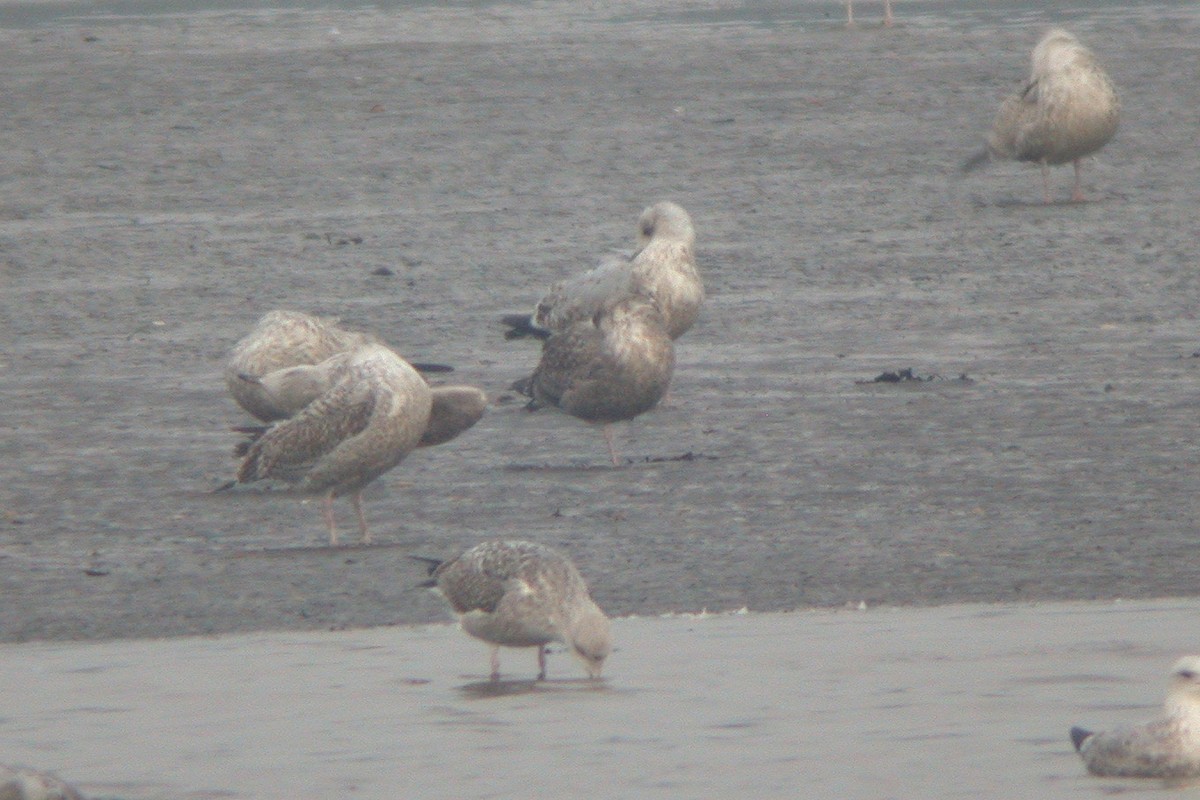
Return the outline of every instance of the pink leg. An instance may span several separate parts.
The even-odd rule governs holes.
[[[351,497],[351,502],[357,516],[360,530],[362,543],[367,544],[371,542],[371,538],[365,518],[362,506],[362,491],[357,491]]]
[[[490,664],[491,668],[490,679],[493,681],[499,681],[500,677],[499,664],[499,646],[493,646],[491,652]]]
[[[1049,204],[1052,202],[1049,179],[1049,167],[1047,163],[1043,161],[1041,164],[1041,171],[1043,180],[1044,194],[1044,203]]]
[[[334,521],[332,503],[333,505],[333,493],[328,493],[322,499],[322,515],[328,527],[330,536],[330,546],[338,546],[338,535]]]
[[[884,0],[885,14],[883,24],[887,27],[893,26],[894,22],[890,0]]]
[[[603,425],[603,433],[608,449],[613,466],[620,466],[620,462],[616,454],[613,439],[611,425],[607,423]]]
[[[538,646],[538,663],[539,671],[537,680],[546,680],[546,646]]]
[[[1075,180],[1072,196],[1071,198],[1073,202],[1083,202],[1085,198],[1082,192],[1081,183],[1081,159],[1075,159],[1073,163],[1074,166]]]
[[[853,0],[847,0],[847,27],[850,27],[854,25],[853,14],[853,10],[852,6]]]

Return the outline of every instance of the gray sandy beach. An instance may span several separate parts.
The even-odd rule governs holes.
[[[143,797],[393,797],[398,775],[462,762],[450,785],[406,784],[431,796],[510,796],[535,770],[546,797],[615,762],[628,768],[607,796],[792,796],[810,780],[816,793],[852,797],[1098,795],[1065,740],[1066,725],[1126,722],[1151,713],[1171,660],[1196,646],[1189,598],[1196,594],[1198,324],[1196,255],[1200,10],[1193,2],[896,2],[897,28],[880,28],[881,4],[859,2],[849,31],[841,1],[412,4],[343,7],[211,2],[202,8],[116,1],[0,3],[0,517],[0,628],[6,701],[0,716],[0,758],[55,769],[97,793]],[[482,386],[493,400],[483,421],[452,443],[416,453],[365,492],[374,545],[329,548],[316,503],[268,492],[212,493],[234,475],[232,427],[250,421],[226,395],[220,372],[231,345],[271,308],[299,308],[380,335],[410,359],[454,364],[453,382]],[[709,299],[696,326],[680,340],[669,404],[616,429],[623,467],[611,468],[600,431],[562,413],[528,413],[508,385],[537,364],[537,344],[504,341],[499,315],[526,310],[554,280],[590,267],[607,249],[632,247],[639,211],[664,198],[690,211]],[[485,672],[485,649],[455,631],[410,554],[445,557],[487,538],[529,538],[569,552],[610,614],[622,640],[603,691],[567,684],[485,701],[460,688]],[[1124,116],[1115,140],[1084,164],[1085,204],[1069,204],[1070,167],[1053,170],[1057,203],[1043,205],[1037,167],[1003,162],[964,176],[958,166],[981,146],[999,100],[1022,86],[1032,44],[1049,24],[1066,26],[1097,53],[1119,89]],[[531,736],[553,741],[582,730],[577,773],[556,773],[552,747],[497,779],[486,765]],[[288,741],[295,716],[247,717],[241,709],[288,706],[293,678],[324,708],[306,745]],[[904,672],[880,685],[859,625],[897,631],[882,652]],[[977,737],[972,709],[995,689],[1011,700],[992,738]],[[936,777],[917,773],[913,759],[962,744],[960,768]],[[165,745],[155,758],[102,732],[118,723]],[[928,699],[924,717],[882,709],[889,688]],[[230,693],[214,704],[191,663],[218,664]],[[692,720],[677,739],[622,717],[632,707],[646,718]],[[658,614],[707,610],[750,612],[691,624]],[[884,760],[837,781],[859,746]],[[993,650],[993,610],[1021,641]],[[197,729],[219,737],[190,749],[164,744]],[[757,778],[731,767],[747,752],[761,753]],[[349,504],[334,505],[346,539],[355,540]],[[533,654],[508,654],[504,670],[529,670]],[[928,381],[874,382],[905,369]],[[558,655],[552,678],[581,673]],[[285,676],[277,688],[247,664]],[[968,667],[980,683],[954,683]]]

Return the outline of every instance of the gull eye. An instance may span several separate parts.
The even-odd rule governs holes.
[[[1184,669],[1177,673],[1180,677],[1186,680],[1193,680],[1198,676],[1195,672],[1191,670]]]
[[[646,223],[642,228],[642,234],[647,238],[652,238],[654,233],[654,227],[653,223]]]

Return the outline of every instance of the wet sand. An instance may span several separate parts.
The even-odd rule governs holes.
[[[616,644],[602,683],[592,684],[567,652],[551,653],[549,682],[535,685],[533,651],[503,652],[504,682],[487,683],[487,649],[447,624],[320,633],[280,632],[158,640],[0,645],[0,673],[6,692],[0,735],[6,757],[52,767],[95,795],[135,798],[305,798],[664,797],[674,798],[822,796],[847,798],[1162,797],[1161,782],[1088,778],[1066,735],[1071,723],[1102,727],[1152,717],[1162,702],[1165,672],[1179,654],[1196,650],[1195,625],[1200,603],[1193,600],[1109,604],[957,605],[934,608],[616,619]]]
[[[899,28],[842,28],[840,4],[543,4],[69,17],[58,4],[0,4],[1,147],[0,270],[4,346],[0,354],[0,640],[87,639],[419,623],[443,619],[440,602],[412,588],[421,575],[408,553],[445,557],[487,537],[528,537],[570,552],[606,610],[618,614],[700,610],[1194,595],[1200,573],[1195,552],[1197,351],[1195,222],[1200,190],[1193,110],[1200,13],[1193,3],[1110,3],[1054,16],[1035,3],[898,3]],[[381,334],[410,358],[455,363],[454,381],[484,386],[496,403],[483,422],[451,445],[414,456],[367,491],[365,506],[377,546],[329,550],[315,508],[281,496],[209,494],[233,475],[231,426],[247,421],[224,392],[220,369],[228,349],[264,311],[278,306],[343,317],[344,324]],[[680,340],[671,404],[617,431],[619,450],[637,463],[609,469],[599,432],[563,414],[524,412],[505,387],[537,363],[537,347],[503,341],[498,315],[525,309],[552,280],[588,267],[606,248],[630,246],[639,210],[668,197],[692,213],[709,300],[696,327]],[[997,102],[1023,81],[1029,48],[1049,22],[1070,27],[1097,53],[1118,86],[1126,109],[1118,137],[1085,167],[1091,203],[1042,205],[1037,168],[1008,163],[962,177],[957,166],[981,145]],[[943,379],[917,384],[861,384],[904,367]],[[1070,170],[1055,170],[1054,185],[1066,197]]]

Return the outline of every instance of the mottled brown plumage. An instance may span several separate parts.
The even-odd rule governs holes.
[[[986,152],[968,161],[967,168],[981,164],[988,156],[1039,163],[1042,171],[1045,202],[1050,202],[1049,166],[1073,161],[1075,173],[1072,201],[1084,200],[1081,185],[1081,159],[1098,150],[1113,138],[1119,124],[1120,104],[1113,84],[1093,54],[1071,34],[1061,29],[1052,29],[1045,34],[1033,50],[1030,81],[1021,92],[1006,99],[998,111],[988,140]]]
[[[0,765],[0,800],[85,800],[84,795],[78,790],[52,774],[24,767],[4,765]]]
[[[545,678],[545,645],[556,640],[569,646],[594,679],[599,677],[604,661],[611,651],[610,622],[591,598],[584,580],[572,562],[556,550],[528,541],[491,541],[474,546],[457,557],[443,563],[432,561],[430,585],[437,587],[460,618],[464,631],[492,645],[491,679],[499,680],[498,647],[537,647],[540,680]]]
[[[332,498],[350,494],[364,542],[371,540],[361,508],[362,488],[399,463],[432,430],[430,445],[447,441],[479,420],[487,403],[482,391],[469,387],[446,387],[434,391],[408,363],[382,344],[373,343],[364,345],[349,354],[334,385],[290,418],[269,426],[247,447],[237,477],[239,484],[268,479],[287,481],[295,492],[322,496],[322,510],[330,530],[330,544],[338,543],[332,515]],[[433,420],[434,394],[440,395],[438,417]]]
[[[514,315],[503,318],[513,329],[507,335],[509,339],[526,333],[543,337],[563,330],[581,320],[587,320],[613,301],[632,293],[653,296],[663,317],[665,328],[672,339],[676,339],[693,326],[705,297],[703,285],[695,261],[695,234],[691,218],[683,208],[672,202],[660,202],[644,210],[638,221],[637,250],[632,257],[608,256],[597,268],[559,282],[538,302],[532,315]]]
[[[265,422],[289,418],[331,385],[345,360],[326,360],[378,340],[368,334],[346,331],[338,327],[336,319],[318,317],[289,310],[274,310],[263,316],[249,334],[235,345],[226,364],[225,382],[234,400],[251,415]]]
[[[667,392],[674,369],[674,348],[657,307],[651,299],[638,295],[629,295],[604,307],[590,319],[578,321],[545,340],[540,361],[529,381],[533,409],[548,404],[586,421],[605,425],[605,436],[614,466],[618,463],[607,424],[631,419],[653,408]]]

